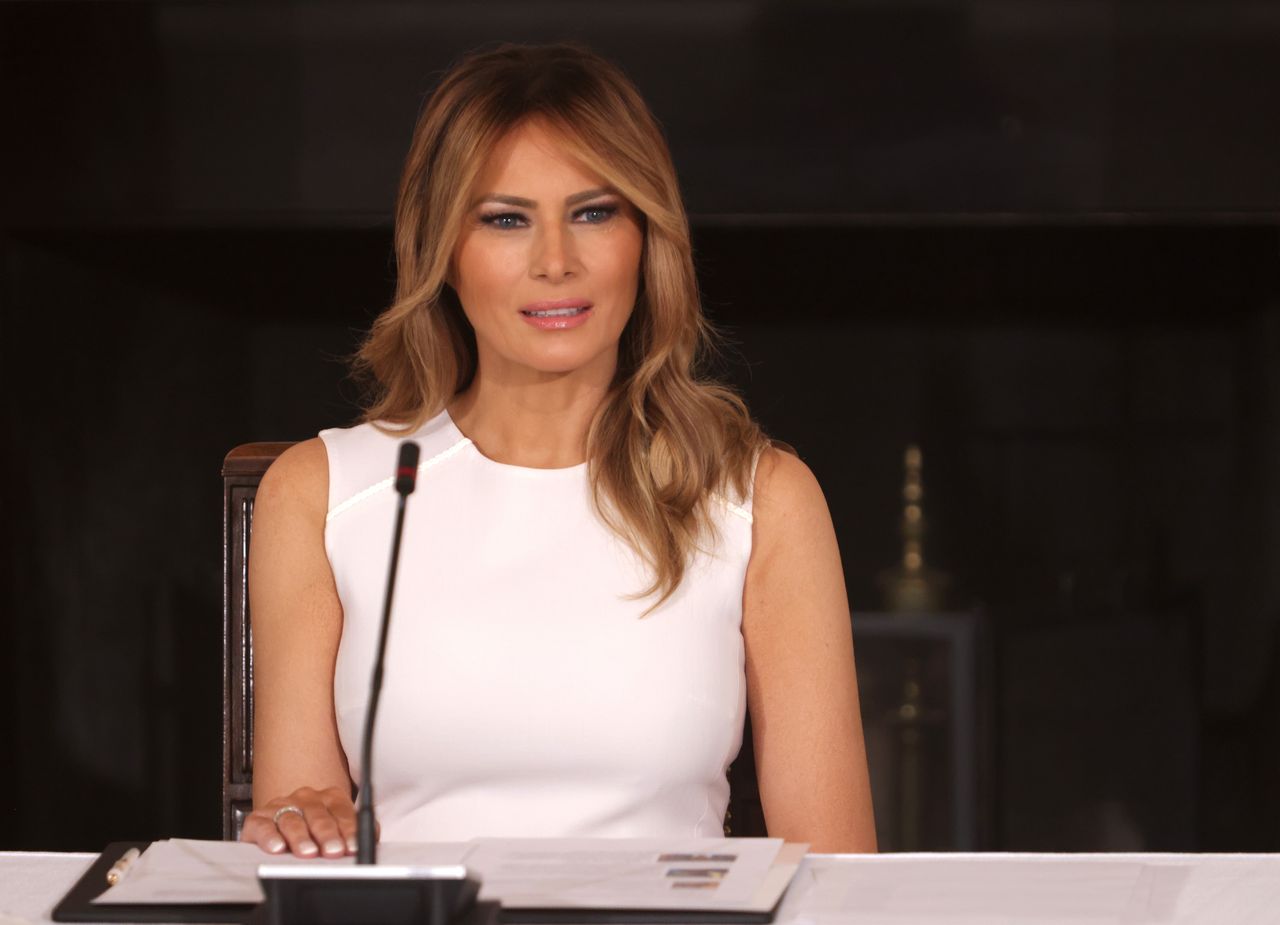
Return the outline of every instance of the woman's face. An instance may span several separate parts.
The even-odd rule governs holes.
[[[535,120],[515,128],[496,146],[480,177],[477,196],[468,215],[455,252],[451,280],[466,315],[475,330],[481,375],[521,379],[530,373],[559,374],[581,371],[611,381],[616,365],[618,342],[636,299],[644,234],[636,210],[598,176],[567,155],[554,133]]]

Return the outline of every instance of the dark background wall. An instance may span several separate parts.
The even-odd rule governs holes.
[[[230,446],[254,439],[298,439],[355,416],[358,397],[341,364],[392,290],[389,213],[398,169],[423,92],[456,55],[487,40],[581,38],[627,67],[668,129],[692,214],[707,308],[731,341],[722,367],[772,433],[794,444],[822,479],[838,527],[853,607],[878,607],[876,573],[896,560],[902,446],[916,440],[925,448],[931,561],[953,575],[952,608],[984,610],[991,626],[994,736],[987,848],[1276,849],[1280,844],[1280,684],[1275,627],[1280,613],[1280,43],[1280,3],[638,1],[611,3],[11,3],[0,7],[0,99],[7,139],[0,154],[0,375],[5,411],[3,527],[8,546],[0,661],[10,706],[0,723],[9,758],[0,764],[0,848],[87,848],[121,836],[218,835],[220,660],[220,459]]]

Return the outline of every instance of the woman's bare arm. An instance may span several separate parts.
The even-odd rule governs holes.
[[[762,803],[769,835],[809,843],[815,852],[871,852],[877,847],[856,679],[848,605],[837,543],[825,499],[813,474],[799,458],[771,449],[759,461],[753,505],[753,550],[747,573],[743,612],[748,699]]]
[[[328,489],[327,455],[322,440],[313,439],[292,447],[278,458],[263,477],[255,499],[249,565],[249,586],[253,636],[254,722],[253,814],[247,819],[241,837],[273,852],[289,848],[299,856],[338,856],[354,850],[355,821],[347,763],[338,738],[333,698],[334,667],[342,628],[342,611],[324,546],[324,529]],[[304,814],[286,813],[274,822],[275,811],[286,805],[297,806]]]

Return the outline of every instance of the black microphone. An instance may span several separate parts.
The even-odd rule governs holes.
[[[376,863],[376,827],[373,806],[373,792],[371,767],[373,733],[383,679],[386,644],[395,584],[407,497],[415,490],[420,448],[413,440],[400,443],[394,486],[398,496],[391,552],[378,642],[372,674],[370,693],[364,725],[361,754],[362,782],[359,793],[357,820],[357,864],[372,864]]]

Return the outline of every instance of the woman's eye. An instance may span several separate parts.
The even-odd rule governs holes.
[[[481,222],[501,230],[513,229],[518,228],[523,226],[525,222],[524,216],[517,213],[494,213],[481,216]]]
[[[611,205],[598,205],[584,208],[575,213],[575,217],[587,223],[591,223],[596,224],[605,222],[614,215],[618,211],[617,206]]]

